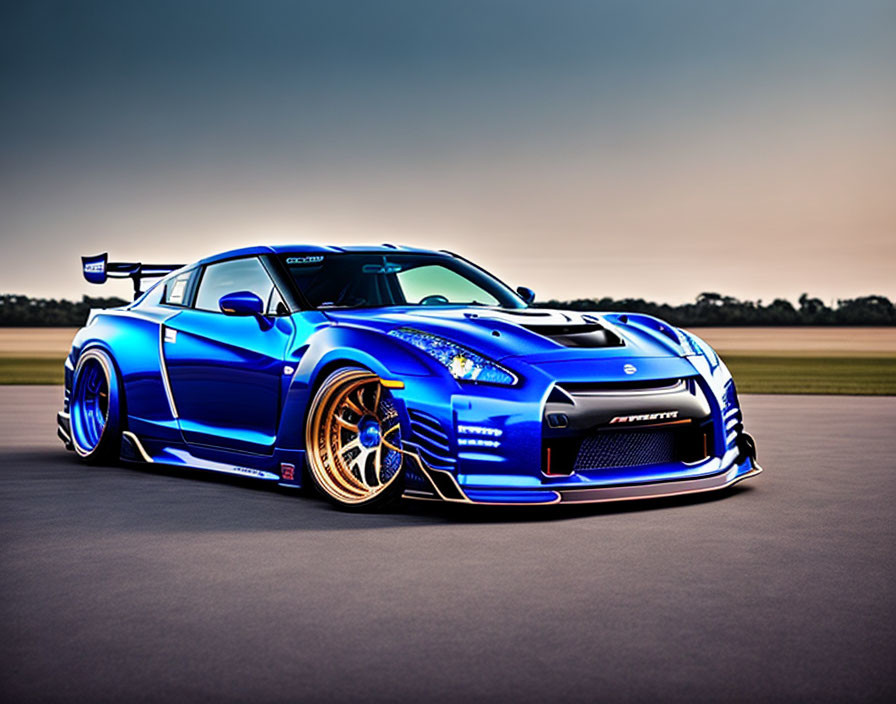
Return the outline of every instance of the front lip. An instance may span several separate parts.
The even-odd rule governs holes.
[[[583,488],[530,490],[526,491],[499,489],[465,489],[458,484],[451,472],[431,468],[412,451],[409,455],[413,457],[434,490],[433,497],[447,502],[474,505],[531,506],[565,504],[579,504],[661,498],[721,490],[762,473],[763,469],[753,460],[740,464],[734,464],[726,470],[710,476],[680,480],[670,480],[659,482]],[[405,493],[406,498],[428,498],[415,493]]]
[[[754,477],[763,472],[762,468],[755,464],[747,473],[737,474],[739,467],[735,466],[727,472],[703,478],[656,483],[643,485],[564,490],[560,492],[562,503],[586,503],[657,498],[725,489],[743,480]]]

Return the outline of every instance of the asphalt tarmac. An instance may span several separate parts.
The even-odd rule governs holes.
[[[237,480],[173,470],[83,466],[53,438],[59,387],[1,387],[0,402],[0,693],[1,701],[151,702],[214,701],[517,702],[600,701],[893,701],[896,696],[896,398],[748,396],[743,399],[748,427],[757,437],[764,474],[733,489],[703,497],[585,507],[488,510],[408,502],[387,515],[356,515],[337,512],[318,500]]]

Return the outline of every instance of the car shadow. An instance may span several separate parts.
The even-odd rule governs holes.
[[[409,515],[424,514],[439,517],[447,521],[467,523],[487,523],[544,522],[571,520],[588,517],[654,512],[716,502],[739,493],[753,491],[752,487],[745,485],[735,485],[719,490],[666,497],[574,504],[554,504],[542,506],[511,506],[477,505],[429,501],[425,502],[409,500],[403,500],[400,511]]]
[[[121,463],[109,466],[86,465],[72,455],[46,450],[3,452],[2,463],[23,480],[17,500],[27,501],[31,490],[55,510],[62,511],[86,528],[131,532],[230,531],[234,532],[364,530],[428,525],[515,524],[568,521],[681,509],[730,498],[753,489],[740,485],[706,493],[606,503],[539,506],[484,506],[404,499],[385,510],[374,512],[347,511],[335,507],[312,490],[283,488],[276,484],[227,474],[156,464]],[[92,516],[102,516],[101,521],[84,524]]]
[[[479,505],[404,498],[384,510],[366,511],[344,509],[333,505],[308,484],[300,488],[281,487],[273,482],[260,481],[234,475],[172,466],[121,463],[124,467],[148,473],[236,487],[248,491],[274,494],[292,499],[316,511],[321,510],[334,516],[349,517],[356,522],[362,515],[376,521],[377,516],[391,527],[406,517],[408,523],[437,522],[467,524],[553,522],[590,517],[662,511],[716,502],[740,493],[753,491],[749,485],[738,484],[719,490],[672,496],[607,502],[534,506],[511,506]]]

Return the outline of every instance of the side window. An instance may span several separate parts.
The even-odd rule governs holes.
[[[227,294],[242,291],[250,291],[259,297],[268,306],[272,298],[273,283],[260,261],[255,257],[221,262],[207,266],[200,282],[195,304],[195,309],[220,312],[219,299]]]
[[[170,279],[166,282],[164,294],[162,302],[169,305],[182,306],[186,303],[186,297],[190,280],[194,272],[189,271]]]

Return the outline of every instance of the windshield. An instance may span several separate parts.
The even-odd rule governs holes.
[[[309,254],[310,253],[281,254],[281,260],[288,270],[298,289],[312,307],[361,307],[474,305],[514,308],[525,308],[523,301],[501,282],[464,260],[440,254],[392,253],[387,254],[361,253]]]

